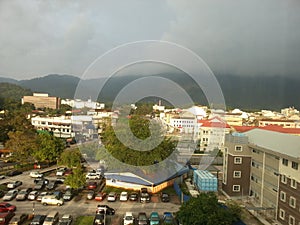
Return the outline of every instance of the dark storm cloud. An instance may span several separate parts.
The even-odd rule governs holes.
[[[4,0],[0,2],[0,75],[20,79],[40,76],[51,73],[62,73],[80,76],[95,59],[109,50],[121,44],[134,41],[154,39],[174,42],[189,48],[205,60],[214,72],[225,72],[243,75],[298,75],[300,70],[300,31],[298,27],[300,23],[300,3],[295,0],[261,0],[243,1],[229,0],[225,1],[217,0],[196,0],[142,1],[138,0],[124,1],[15,1]],[[159,66],[155,68],[151,65],[151,73],[169,68]]]

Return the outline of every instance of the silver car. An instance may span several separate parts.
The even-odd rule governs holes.
[[[8,201],[12,200],[17,196],[18,192],[17,190],[12,190],[8,191],[4,196],[3,199],[4,201]]]

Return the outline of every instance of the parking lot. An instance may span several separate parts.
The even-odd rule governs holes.
[[[14,199],[8,202],[12,204],[17,206],[16,215],[19,215],[23,213],[36,215],[41,214],[47,215],[50,211],[58,211],[60,215],[65,214],[71,214],[75,218],[78,216],[85,216],[89,215],[94,216],[97,208],[97,205],[102,204],[108,205],[113,208],[114,208],[116,212],[114,216],[108,216],[107,218],[108,224],[122,224],[123,217],[126,212],[131,211],[135,217],[140,212],[145,212],[149,216],[151,212],[156,211],[160,214],[165,211],[174,212],[178,211],[180,204],[178,197],[174,195],[170,196],[170,202],[161,202],[159,195],[152,195],[151,202],[147,203],[141,203],[138,201],[127,201],[123,202],[119,201],[119,195],[115,202],[108,202],[106,198],[103,201],[89,200],[86,198],[88,191],[84,190],[81,192],[70,201],[65,202],[63,206],[45,206],[40,203],[41,202],[28,200],[21,201],[17,201]],[[13,181],[22,181],[22,185],[16,188],[19,189],[28,188],[32,188],[34,184],[33,179],[29,175],[29,171],[22,174],[12,177],[7,177],[0,181],[3,186],[8,182]],[[56,178],[54,173],[49,173],[47,179],[51,180]],[[65,190],[65,185],[58,185],[55,190]]]

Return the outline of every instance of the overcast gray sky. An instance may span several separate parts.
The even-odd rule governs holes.
[[[79,77],[94,60],[107,51],[119,45],[129,42],[152,39],[170,41],[184,46],[199,54],[215,73],[231,73],[241,75],[281,75],[298,76],[300,71],[300,2],[296,0],[170,0],[153,0],[149,1],[135,0],[80,1],[42,0],[38,1],[10,0],[0,0],[0,76],[9,77],[17,79],[24,79],[47,75],[51,73],[75,75]],[[159,72],[161,67],[157,67],[155,72]]]

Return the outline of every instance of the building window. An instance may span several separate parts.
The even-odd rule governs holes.
[[[298,163],[294,162],[292,162],[292,168],[296,170],[298,170]]]
[[[242,158],[240,157],[234,157],[234,164],[242,164]]]
[[[232,188],[233,192],[240,192],[240,185],[233,185],[233,190]]]
[[[284,202],[286,201],[286,193],[282,191],[280,191],[280,200]]]
[[[291,179],[291,187],[297,189],[297,181],[295,179]]]
[[[284,158],[282,160],[282,164],[286,166],[288,166],[288,160]]]
[[[285,175],[282,175],[281,178],[281,182],[285,184],[287,183],[287,179]]]
[[[289,204],[292,208],[296,208],[296,199],[295,198],[291,196],[289,200]]]
[[[279,215],[280,219],[285,220],[285,210],[281,209],[279,211]]]
[[[241,178],[241,171],[234,171],[233,176],[235,178]]]
[[[242,151],[242,146],[235,146],[235,151]]]
[[[295,225],[295,218],[293,216],[289,216],[289,225]]]

